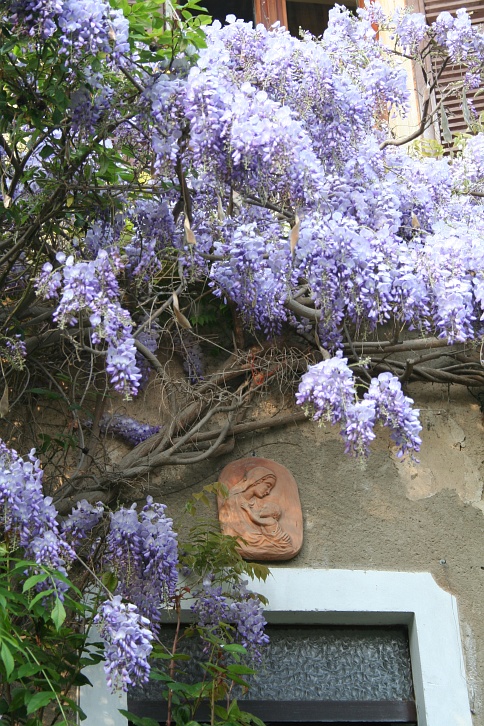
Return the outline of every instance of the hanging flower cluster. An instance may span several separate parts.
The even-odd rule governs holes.
[[[113,690],[117,688],[127,691],[128,685],[145,683],[149,678],[150,668],[148,658],[152,649],[153,634],[149,627],[150,621],[139,614],[136,606],[131,603],[123,603],[121,596],[117,595],[103,603],[94,619],[94,623],[98,625],[100,634],[106,644],[104,653],[105,659],[104,669],[106,673],[108,686]]]
[[[134,446],[149,438],[160,431],[160,426],[153,426],[149,424],[142,423],[129,416],[120,414],[104,414],[99,421],[99,429],[101,434],[111,434],[120,438],[128,444]],[[91,427],[91,420],[85,423]]]
[[[226,590],[220,585],[215,583],[213,575],[209,574],[204,579],[201,587],[193,592],[195,600],[191,608],[197,625],[219,635],[223,633],[222,627],[227,623],[235,630],[236,638],[247,650],[253,659],[257,661],[261,660],[261,650],[269,641],[269,637],[264,631],[266,623],[263,613],[263,607],[259,598],[247,589],[247,583],[241,581]]]
[[[27,30],[30,36],[38,35],[46,40],[59,30],[61,43],[65,53],[70,54],[82,51],[94,54],[101,52],[118,57],[129,50],[128,38],[129,32],[129,25],[121,10],[112,9],[105,0],[13,0],[11,18],[16,25]]]
[[[173,529],[173,521],[165,515],[165,506],[155,502],[148,496],[147,503],[138,514],[135,503],[129,509],[122,507],[111,515],[110,530],[107,539],[106,563],[115,573],[118,579],[117,592],[134,603],[141,614],[149,619],[153,632],[158,632],[161,609],[168,600],[173,597],[178,581],[178,553],[177,536]]]
[[[115,273],[123,268],[118,255],[109,256],[107,250],[99,250],[95,260],[88,262],[75,262],[73,255],[67,256],[61,252],[57,254],[57,260],[60,266],[54,270],[50,262],[45,264],[37,283],[37,290],[47,298],[61,297],[54,317],[61,328],[74,325],[79,322],[79,318],[84,313],[92,327],[91,338],[92,343],[97,344],[107,341],[107,350],[106,369],[116,390],[124,394],[126,398],[137,393],[141,374],[136,364],[136,351],[132,334],[132,322],[129,314],[121,305],[119,301],[120,292]]]
[[[296,398],[298,404],[306,408],[314,420],[340,425],[346,452],[355,456],[368,455],[370,442],[375,438],[374,427],[377,422],[390,428],[392,437],[398,447],[398,457],[402,456],[407,450],[418,453],[421,443],[420,435],[419,411],[412,408],[413,400],[403,394],[399,380],[389,372],[384,372],[371,381],[369,388],[360,400],[357,395],[353,373],[349,367],[347,359],[339,355],[313,366],[303,375]]]
[[[0,519],[5,539],[10,549],[22,548],[27,558],[37,563],[65,573],[67,564],[76,556],[60,529],[56,519],[57,513],[52,503],[52,498],[44,496],[42,488],[43,472],[34,451],[29,452],[27,462],[21,458],[14,449],[9,449],[0,439]],[[66,588],[60,580],[56,585],[60,593]],[[50,586],[40,584],[41,588]]]

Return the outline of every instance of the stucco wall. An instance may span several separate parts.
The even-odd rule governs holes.
[[[319,428],[310,422],[273,432],[253,434],[238,441],[231,457],[212,460],[194,469],[173,468],[153,477],[147,490],[166,502],[176,520],[188,493],[216,480],[219,472],[229,460],[246,456],[252,453],[281,462],[292,471],[298,483],[304,518],[304,543],[300,554],[287,565],[301,567],[390,570],[431,573],[439,585],[457,597],[470,696],[476,726],[484,724],[484,549],[482,544],[484,439],[483,417],[478,404],[465,388],[435,386],[413,386],[410,391],[422,409],[423,445],[419,465],[397,460],[392,451],[391,442],[384,432],[377,438],[371,458],[361,465],[345,456],[338,432]]]

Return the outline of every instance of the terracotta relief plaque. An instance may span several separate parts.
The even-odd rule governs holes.
[[[303,539],[302,513],[296,481],[288,469],[274,461],[262,458],[252,457],[234,461],[225,467],[218,480],[228,488],[228,497],[218,497],[218,511],[223,533],[240,538],[240,552],[245,559],[266,561],[285,560],[293,558],[301,550]]]

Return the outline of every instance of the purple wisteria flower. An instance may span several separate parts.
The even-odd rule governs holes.
[[[371,442],[375,439],[374,424],[375,426],[376,414],[375,403],[371,400],[360,400],[353,404],[348,404],[345,411],[344,424],[341,434],[345,442],[345,453],[349,454],[356,457],[368,455]]]
[[[26,559],[30,559],[38,563],[66,573],[65,567],[76,555],[59,529],[56,510],[52,503],[52,498],[44,496],[42,488],[43,473],[39,461],[35,456],[35,450],[30,451],[27,461],[23,460],[14,449],[9,449],[0,439],[0,515],[5,540],[11,549],[22,548]],[[63,583],[58,581],[58,589],[61,593],[68,587]],[[46,583],[44,587],[51,586]]]
[[[15,24],[24,25],[28,30],[29,34],[33,36],[38,33],[43,37],[47,38],[53,35],[57,28],[55,20],[59,13],[63,10],[64,0],[14,0],[12,3],[12,19]]]
[[[122,308],[119,300],[120,291],[116,275],[123,267],[118,254],[101,249],[97,253],[96,259],[88,262],[76,262],[73,255],[67,256],[62,252],[57,254],[57,261],[62,267],[54,270],[50,262],[45,264],[37,281],[37,290],[47,298],[60,296],[59,304],[53,316],[61,328],[77,324],[80,315],[86,314],[92,327],[92,342],[96,344],[107,341],[107,362],[106,369],[116,390],[122,393],[128,399],[138,391],[141,374],[136,364],[136,350],[132,333],[132,321],[128,312]]]
[[[445,13],[437,25],[428,26],[420,14],[397,12],[390,23],[376,6],[368,2],[357,18],[342,6],[331,10],[328,29],[320,41],[307,35],[300,41],[279,27],[271,31],[231,18],[224,27],[215,22],[207,31],[207,45],[189,73],[160,74],[145,91],[155,127],[154,147],[159,170],[172,175],[180,141],[190,121],[190,138],[184,157],[187,169],[197,168],[197,174],[186,179],[194,199],[192,228],[197,244],[184,244],[180,221],[172,245],[182,252],[181,263],[189,279],[208,279],[214,295],[234,303],[247,326],[262,330],[268,337],[279,333],[287,322],[302,330],[307,322],[289,312],[285,304],[304,279],[315,307],[322,315],[317,329],[322,345],[332,353],[342,346],[342,321],[350,321],[359,329],[372,330],[394,318],[424,332],[434,331],[450,340],[470,339],[475,331],[477,301],[471,273],[458,278],[448,249],[443,256],[436,231],[444,217],[449,228],[458,221],[464,202],[452,199],[452,188],[459,188],[457,166],[446,159],[414,159],[394,146],[381,149],[381,110],[392,107],[404,111],[408,101],[406,74],[399,63],[391,61],[388,48],[376,39],[372,24],[377,22],[391,32],[406,50],[433,38],[471,65],[480,52],[482,37],[463,12],[449,21]],[[260,207],[257,199],[285,209],[298,209],[299,227],[296,243],[291,255],[289,222]],[[357,408],[358,425],[363,426],[363,409]],[[147,245],[145,258],[150,260],[155,247]],[[471,270],[464,256],[459,270]],[[434,244],[440,251],[432,260]],[[234,190],[231,202],[225,190]],[[473,163],[469,152],[466,167]]]
[[[355,404],[356,396],[353,373],[347,364],[347,359],[340,354],[310,367],[302,377],[296,396],[296,403],[306,408],[310,411],[313,419],[317,421],[322,420],[334,424],[346,419],[346,408]]]
[[[152,649],[153,632],[148,628],[149,620],[141,615],[134,604],[122,602],[121,596],[117,595],[102,604],[93,622],[98,625],[101,636],[105,642],[104,655],[105,659],[104,668],[107,678],[107,684],[114,692],[118,687],[127,692],[129,685],[141,685],[149,679],[150,667],[148,659]]]
[[[74,545],[76,545],[83,540],[102,519],[104,512],[104,505],[100,502],[94,505],[90,504],[87,500],[83,499],[77,503],[70,513],[62,523],[62,530],[65,535],[69,536]]]
[[[100,52],[110,55],[117,60],[129,50],[129,24],[122,11],[111,8],[105,0],[15,0],[12,4],[12,19],[15,24],[26,28],[31,36],[38,34],[44,38],[50,37],[59,29],[63,51],[72,57],[73,53],[85,52],[94,55]]]
[[[271,335],[278,333],[287,317],[287,311],[284,304],[287,292],[286,279],[288,275],[291,260],[289,246],[281,247],[275,240],[278,231],[271,216],[255,212],[256,220],[250,212],[246,216],[251,217],[245,224],[242,214],[236,226],[228,224],[224,226],[223,241],[215,243],[215,252],[224,260],[213,264],[210,272],[211,284],[215,295],[234,301],[247,322]]]
[[[2,341],[2,345],[4,345],[5,351],[5,355],[13,367],[19,369],[24,367],[26,356],[27,358],[27,352],[25,343],[21,336],[18,334],[11,338],[7,338]]]
[[[134,234],[126,246],[124,252],[128,256],[127,273],[131,279],[140,280],[149,280],[160,269],[163,256],[166,249],[172,247],[174,242],[175,227],[171,211],[166,200],[153,199],[139,199],[129,211],[129,221]]]
[[[247,582],[240,580],[227,586],[216,583],[213,573],[205,576],[201,587],[196,589],[192,594],[195,600],[191,607],[197,626],[222,637],[226,627],[233,629],[236,640],[247,649],[249,656],[256,661],[261,661],[261,650],[269,641],[269,637],[264,631],[266,621],[263,615],[263,606],[258,596],[247,589]]]
[[[160,332],[160,327],[156,325],[147,330],[143,330],[137,337],[138,342],[144,345],[151,353],[155,354],[157,351],[159,346]],[[151,365],[141,353],[137,350],[136,357],[136,363],[141,373],[140,384],[141,389],[145,388],[148,382],[152,369]]]
[[[107,434],[109,433],[118,436],[130,445],[134,446],[149,438],[160,431],[161,427],[148,424],[142,423],[129,416],[120,414],[106,414],[101,417],[99,424],[100,432]],[[93,422],[89,421],[85,424],[91,426]]]
[[[71,129],[75,133],[81,130],[87,133],[92,133],[99,122],[102,118],[110,109],[113,92],[109,86],[104,86],[94,93],[86,86],[80,86],[71,96],[70,111],[72,122]],[[90,86],[93,81],[89,78]]]
[[[173,529],[173,521],[165,515],[165,505],[154,502],[149,496],[146,504],[138,514],[135,503],[129,510],[123,507],[111,514],[110,530],[107,537],[105,563],[116,573],[118,580],[116,593],[134,602],[142,615],[148,618],[154,633],[158,633],[160,618],[160,610],[174,596],[178,582],[178,551],[177,536]]]
[[[408,53],[415,53],[429,31],[424,14],[398,10],[394,15],[392,19],[395,29],[395,34],[402,49]]]
[[[401,457],[406,451],[418,452],[421,444],[420,434],[419,410],[412,408],[413,400],[403,394],[399,380],[390,373],[384,372],[371,381],[369,388],[360,401],[357,397],[353,373],[349,367],[345,358],[337,356],[310,367],[307,373],[303,375],[296,397],[296,402],[304,407],[308,414],[315,420],[341,425],[341,434],[345,442],[345,452],[355,456],[368,455],[370,442],[375,438],[374,427],[377,421],[390,428],[392,438],[398,446],[397,456]]]
[[[376,418],[385,426],[390,428],[392,438],[398,446],[397,456],[401,457],[407,450],[418,452],[421,445],[421,439],[419,435],[422,429],[419,419],[419,410],[412,408],[413,400],[403,394],[399,380],[389,372],[384,372],[371,381],[369,389],[365,396],[368,403],[374,403],[376,411]]]
[[[208,575],[204,578],[202,587],[194,591],[195,602],[191,605],[191,609],[194,614],[197,625],[203,628],[207,628],[213,630],[218,629],[221,623],[227,622],[229,618],[230,608],[226,597],[223,593],[223,585],[213,584],[213,575]]]
[[[476,33],[471,23],[471,17],[465,8],[458,8],[455,17],[446,11],[440,13],[432,26],[436,41],[446,49],[452,62],[459,62],[467,61],[473,56],[478,56],[480,52],[484,49],[484,37]]]
[[[245,583],[241,583],[239,599],[232,602],[230,606],[230,613],[231,621],[235,625],[237,637],[242,646],[246,648],[250,657],[258,663],[262,658],[262,648],[269,643],[269,636],[265,633],[264,629],[267,624],[263,614],[263,607],[261,601],[254,593],[250,593],[245,587]]]

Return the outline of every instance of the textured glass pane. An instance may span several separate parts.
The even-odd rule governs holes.
[[[277,700],[410,700],[413,694],[407,632],[403,629],[359,628],[327,628],[317,627],[297,628],[271,629],[271,643],[261,668],[251,684],[250,699]]]
[[[398,628],[387,628],[308,626],[269,626],[270,644],[265,651],[264,657],[256,677],[246,677],[251,686],[248,696],[251,700],[281,700],[285,701],[332,700],[411,700],[413,695],[407,630]],[[162,687],[159,683],[151,682],[142,689],[130,689],[130,698],[137,699],[160,700]],[[203,671],[191,662],[183,662],[183,673],[178,673],[178,680],[193,682],[203,680]],[[191,639],[181,643],[180,651],[201,655],[202,645]],[[168,628],[163,628],[166,637],[169,644]]]

